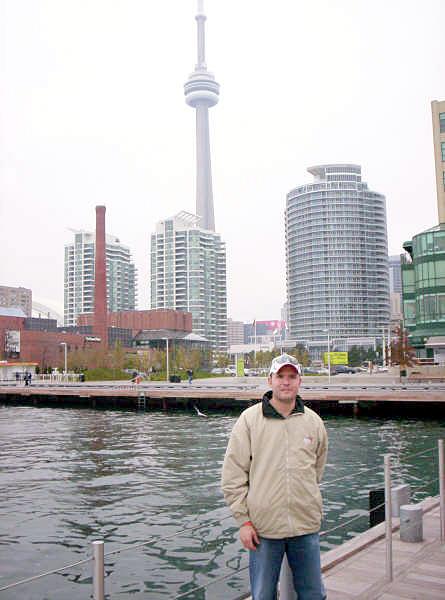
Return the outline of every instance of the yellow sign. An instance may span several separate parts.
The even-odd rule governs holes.
[[[333,365],[347,365],[348,363],[348,352],[331,352],[329,353],[330,357],[330,364]],[[326,351],[324,354],[324,364],[328,365],[328,354]]]
[[[238,355],[236,359],[236,375],[239,377],[244,377],[244,356],[242,355]]]

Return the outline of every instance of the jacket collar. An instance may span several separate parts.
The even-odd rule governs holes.
[[[277,418],[284,419],[283,415],[282,415],[271,405],[270,401],[272,398],[272,391],[269,391],[264,394],[262,401],[262,408],[263,416],[267,418]],[[304,413],[304,405],[301,397],[297,394],[294,408],[290,414]]]

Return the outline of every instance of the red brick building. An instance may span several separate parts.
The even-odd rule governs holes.
[[[60,331],[54,320],[46,319],[41,320],[0,314],[0,360],[8,360],[32,362],[37,362],[41,368],[48,367],[59,367],[63,365],[64,357],[64,347],[61,343],[66,343],[68,352],[91,347],[97,347],[97,339],[92,332],[88,334],[83,334],[67,331]],[[192,314],[173,310],[146,310],[117,312],[108,314],[108,331],[127,330],[129,335],[128,344],[123,343],[123,347],[132,346],[131,340],[140,332],[149,330],[154,331],[165,330],[170,332],[174,338],[174,332],[187,333],[192,333]],[[79,326],[89,326],[93,332],[94,314],[85,314],[78,317]]]
[[[157,309],[155,310],[125,311],[107,313],[107,323],[109,328],[114,327],[131,330],[134,336],[140,331],[145,330],[161,330],[161,329],[192,332],[192,314],[189,312],[183,312],[170,309]],[[78,316],[78,326],[94,326],[94,314],[90,313]]]
[[[66,333],[55,331],[33,330],[25,329],[26,319],[22,317],[6,316],[0,315],[0,359],[4,360],[11,359],[27,362],[37,362],[40,367],[55,367],[63,365],[64,355],[64,347],[61,343],[66,343],[68,352],[90,346],[87,336],[75,333]],[[14,339],[14,347],[9,340]]]

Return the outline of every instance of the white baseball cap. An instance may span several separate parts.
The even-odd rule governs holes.
[[[269,375],[276,374],[282,367],[286,366],[290,366],[294,368],[299,375],[301,375],[302,369],[296,358],[285,353],[273,359],[269,371]]]

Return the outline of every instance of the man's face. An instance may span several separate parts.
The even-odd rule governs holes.
[[[268,383],[272,388],[273,398],[281,402],[289,403],[294,401],[299,389],[301,382],[301,377],[293,367],[286,365],[279,370],[277,374],[272,374],[268,379]]]

